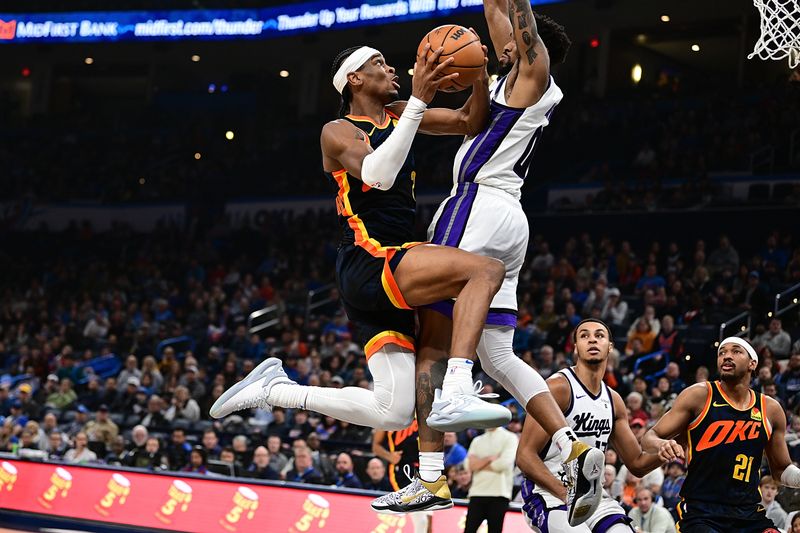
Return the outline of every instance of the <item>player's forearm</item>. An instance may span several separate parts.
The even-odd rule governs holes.
[[[466,125],[467,135],[474,136],[483,131],[487,124],[489,119],[489,101],[488,80],[483,77],[473,84],[473,91],[468,104],[462,111],[465,115],[464,121]]]
[[[509,19],[513,27],[514,35],[520,56],[528,65],[532,65],[538,54],[534,48],[539,39],[537,26],[533,16],[529,0],[509,0]]]
[[[657,454],[659,450],[666,442],[666,440],[661,438],[651,429],[645,433],[641,440],[641,446],[643,451],[647,453]]]
[[[635,459],[629,462],[624,462],[630,472],[637,477],[643,477],[648,473],[655,469],[660,467],[663,463],[663,462],[657,453],[653,453],[641,452]]]
[[[536,486],[541,488],[560,498],[564,498],[566,493],[563,483],[553,476],[544,464],[537,454],[523,453],[525,454],[518,454],[516,459],[517,465],[525,476],[536,484]]]
[[[493,47],[496,55],[499,59],[503,51],[503,48],[508,41],[512,31],[511,23],[509,21],[507,0],[484,0],[484,13]]]

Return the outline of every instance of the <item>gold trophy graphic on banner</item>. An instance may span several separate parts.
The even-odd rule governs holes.
[[[249,488],[240,486],[233,497],[233,502],[234,506],[231,509],[219,522],[223,527],[229,531],[236,531],[236,525],[242,517],[242,514],[246,512],[246,519],[252,520],[258,507],[258,494]]]
[[[402,533],[402,530],[406,523],[406,517],[403,515],[397,515],[377,514],[377,517],[380,523],[370,532],[373,533]]]
[[[114,504],[119,497],[119,504],[124,505],[127,497],[130,492],[131,482],[125,477],[118,473],[114,473],[107,483],[107,492],[98,503],[94,505],[94,509],[100,514],[104,516],[109,516],[110,509]]]
[[[58,466],[50,477],[50,485],[37,500],[42,506],[48,509],[52,509],[52,503],[59,494],[63,498],[67,496],[69,490],[72,485],[72,476],[68,471]]]
[[[0,465],[0,492],[4,489],[8,491],[12,491],[17,478],[17,469],[13,464],[3,461]]]
[[[288,530],[290,533],[305,532],[311,528],[315,520],[317,520],[317,529],[324,528],[326,520],[330,514],[330,503],[324,498],[316,494],[309,494],[303,504],[302,508],[304,515]]]
[[[186,512],[192,499],[192,489],[186,482],[174,479],[167,492],[168,500],[156,511],[155,516],[162,522],[166,524],[171,524],[173,519],[172,515],[179,506],[181,512]]]

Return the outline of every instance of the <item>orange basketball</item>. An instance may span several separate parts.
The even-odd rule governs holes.
[[[418,58],[422,56],[424,46],[430,42],[431,47],[428,53],[428,58],[440,47],[445,48],[438,60],[441,62],[453,56],[454,61],[442,71],[445,76],[457,72],[460,76],[439,86],[438,90],[445,92],[457,92],[468,88],[481,74],[484,67],[484,55],[479,38],[467,28],[454,24],[447,24],[433,29],[423,38],[418,47],[417,54]]]

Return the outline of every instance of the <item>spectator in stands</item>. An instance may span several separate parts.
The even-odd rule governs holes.
[[[199,371],[196,365],[189,365],[179,381],[179,385],[187,389],[191,397],[197,401],[202,400],[206,394],[206,388],[202,381],[198,379]]]
[[[189,463],[180,470],[184,472],[191,472],[204,475],[208,473],[207,466],[207,459],[205,449],[201,446],[196,446],[191,449]]]
[[[657,336],[660,332],[661,325],[656,315],[655,308],[651,305],[646,305],[644,311],[643,315],[634,320],[629,327],[627,334],[628,338],[631,338],[638,329],[639,323],[644,320],[650,324],[651,331]]]
[[[185,430],[182,428],[174,428],[172,431],[170,442],[167,446],[165,452],[170,469],[175,470],[180,470],[188,463],[190,454],[192,447],[186,440]]]
[[[155,437],[151,436],[147,438],[144,449],[137,449],[129,455],[125,463],[128,467],[129,466],[151,470],[159,470],[166,469],[167,465],[167,461],[160,449],[160,441]]]
[[[48,454],[48,459],[57,461],[61,460],[66,452],[66,443],[61,432],[57,431],[54,431],[49,434],[47,445],[45,450]]]
[[[80,432],[75,436],[73,448],[70,449],[65,453],[64,458],[65,462],[70,463],[82,464],[97,461],[97,457],[95,453],[88,448],[88,439],[86,433]]]
[[[770,301],[767,290],[760,280],[760,275],[758,271],[754,270],[748,275],[747,286],[740,296],[739,303],[740,308],[751,311],[756,318],[760,320],[766,313],[769,307]]]
[[[293,423],[289,431],[288,436],[289,440],[294,440],[306,435],[313,431],[314,429],[308,421],[309,415],[307,411],[298,408],[294,413]]]
[[[233,473],[232,475],[236,477],[243,476],[243,466],[236,460],[236,456],[231,446],[226,446],[221,449],[219,461],[231,465]]]
[[[535,328],[539,336],[544,339],[550,331],[556,324],[558,317],[555,312],[554,302],[552,298],[546,298],[543,303],[542,308],[540,313],[534,322]]]
[[[800,353],[793,353],[790,358],[785,371],[779,375],[778,379],[776,380],[783,392],[783,397],[787,399],[787,404],[791,410],[798,402],[798,395],[800,392]]]
[[[117,380],[113,376],[106,379],[101,392],[100,403],[110,406],[116,406],[118,399],[121,395],[117,389]]]
[[[164,409],[165,405],[163,399],[154,393],[148,400],[147,406],[147,410],[141,421],[141,424],[149,428],[161,428],[168,427],[169,423],[165,416]]]
[[[76,410],[74,419],[67,427],[65,432],[71,440],[78,434],[76,433],[83,431],[89,421],[88,414],[89,416],[89,411],[84,405],[78,405]]]
[[[126,445],[124,437],[118,435],[111,443],[109,452],[104,459],[104,462],[110,465],[116,465],[118,466],[123,465],[123,462],[128,453],[126,449]]]
[[[127,378],[125,388],[122,393],[117,395],[116,403],[112,406],[113,412],[124,414],[126,417],[137,413],[137,405],[139,401],[137,397],[141,384],[139,378],[134,376],[132,376]]]
[[[628,304],[621,297],[621,293],[619,289],[615,287],[611,287],[607,292],[608,297],[601,313],[601,317],[605,322],[615,326],[622,326],[626,319],[628,311]]]
[[[453,466],[451,470],[453,478],[450,484],[451,494],[453,498],[467,499],[472,482],[472,473],[470,469],[465,466],[465,464],[459,464]]]
[[[392,491],[391,485],[387,476],[386,466],[381,459],[377,457],[374,457],[368,461],[366,469],[367,479],[362,488],[369,490],[388,492]]]
[[[201,415],[199,406],[196,400],[190,396],[189,390],[184,386],[178,386],[175,389],[171,405],[164,415],[167,421],[180,420],[186,420],[192,422],[199,420]]]
[[[574,329],[569,323],[569,321],[566,315],[559,315],[555,324],[548,333],[545,341],[548,345],[552,346],[555,351],[560,352],[565,352],[567,344],[571,341],[571,335]]]
[[[607,285],[607,280],[604,278],[599,278],[595,283],[594,288],[589,293],[583,305],[582,311],[584,316],[592,315],[591,314],[593,307],[598,307],[602,310],[605,306],[608,298]]]
[[[770,322],[769,329],[762,334],[753,339],[753,345],[758,351],[764,347],[768,347],[775,358],[782,359],[789,357],[791,348],[791,339],[788,333],[782,329],[782,321],[777,318],[773,318]]]
[[[275,480],[280,480],[279,472],[270,467],[270,455],[268,450],[263,446],[259,446],[254,450],[252,462],[248,466],[245,472],[246,476],[258,479]]]
[[[543,345],[540,349],[539,353],[535,361],[535,368],[541,375],[545,380],[559,369],[555,362],[555,356],[553,348],[548,345]]]
[[[4,417],[10,415],[10,407],[14,400],[10,394],[10,386],[6,383],[0,383],[0,417]]]
[[[148,355],[143,360],[141,374],[142,372],[142,377],[149,375],[151,380],[151,388],[154,393],[161,393],[164,379],[158,367],[156,359],[152,355]]]
[[[739,266],[739,254],[731,245],[727,235],[721,235],[719,242],[719,247],[713,251],[708,257],[706,262],[709,272],[712,276],[716,276],[722,273],[723,271],[736,272]]]
[[[310,450],[306,447],[301,447],[295,450],[293,465],[286,475],[286,481],[290,481],[300,483],[323,484],[323,478],[321,474],[314,469]]]
[[[104,405],[101,405],[95,415],[95,419],[87,423],[83,430],[92,442],[103,442],[106,446],[110,446],[113,441],[119,433],[119,429],[116,423],[111,420],[109,416],[108,407]]]
[[[686,387],[686,383],[682,380],[681,375],[680,367],[678,363],[673,361],[667,365],[666,376],[670,380],[672,392],[678,394]]]
[[[217,460],[221,451],[221,447],[219,444],[219,439],[216,433],[213,429],[206,429],[203,434],[202,441],[202,446],[204,450],[206,460],[211,459]]]
[[[337,456],[336,465],[337,476],[334,484],[338,487],[354,488],[359,489],[363,487],[361,480],[353,473],[354,468],[351,456],[347,452],[342,452]]]
[[[674,318],[670,315],[666,315],[662,318],[660,331],[655,342],[655,349],[668,352],[669,356],[673,360],[677,359],[682,354],[683,348],[682,335],[675,328]]]
[[[653,263],[649,263],[646,268],[644,275],[637,281],[635,290],[636,294],[640,294],[647,290],[655,290],[663,288],[666,286],[666,280],[657,273],[657,266]]]
[[[32,386],[28,383],[23,383],[18,387],[17,392],[23,414],[34,420],[38,420],[40,416],[41,408],[32,398]]]
[[[97,376],[93,374],[88,379],[85,390],[78,395],[78,403],[84,405],[91,411],[96,411],[99,406],[102,402],[102,398],[99,380]]]
[[[462,464],[467,457],[467,451],[458,441],[456,432],[446,432],[444,435],[444,463],[445,469],[451,466]]]
[[[636,498],[635,502],[637,506],[630,510],[628,515],[631,520],[631,524],[639,531],[651,533],[675,533],[676,531],[674,519],[669,512],[662,506],[654,505],[653,498],[654,496],[652,491],[649,487],[640,486],[636,491]]]
[[[638,339],[641,343],[641,353],[650,353],[653,349],[657,335],[653,330],[649,320],[639,320],[635,332],[628,337],[628,342],[633,343]]]
[[[619,501],[621,493],[621,484],[617,480],[617,471],[615,465],[607,462],[604,467],[603,484],[603,488],[609,495],[613,499]],[[609,449],[606,451],[613,451],[613,449]]]
[[[779,485],[771,476],[767,475],[762,477],[760,481],[759,486],[762,498],[761,504],[766,511],[766,516],[774,523],[775,527],[781,529],[785,528],[787,519],[787,513],[775,498],[778,492]]]
[[[129,378],[133,377],[136,378],[136,387],[138,387],[141,379],[142,373],[138,366],[138,361],[135,355],[129,355],[126,359],[124,368],[117,377],[117,385],[119,393],[123,393],[128,383]]]
[[[70,407],[77,399],[77,395],[73,389],[72,380],[68,378],[63,378],[60,383],[58,391],[49,395],[47,398],[45,405],[59,409],[64,410]]]
[[[282,452],[282,441],[280,435],[270,435],[267,439],[267,448],[270,454],[269,461],[269,466],[277,472],[282,472],[285,466],[289,463],[289,459]]]
[[[686,467],[685,460],[678,458],[667,464],[666,469],[666,475],[661,490],[661,495],[663,499],[663,505],[673,516],[673,518],[676,522],[678,518],[676,507],[681,498],[679,494],[686,477]]]
[[[55,431],[59,431],[58,421],[55,415],[51,411],[42,417],[42,426],[41,428],[46,435],[48,435]]]
[[[292,447],[295,449],[302,447],[308,447],[312,455],[312,460],[314,467],[323,477],[326,483],[335,481],[337,474],[334,462],[324,451],[321,446],[321,441],[316,433],[313,432],[308,435],[306,440],[300,439],[295,440]]]
[[[252,451],[248,448],[249,444],[247,436],[243,435],[238,435],[233,438],[231,446],[235,456],[236,462],[243,467],[250,464],[252,461]]]

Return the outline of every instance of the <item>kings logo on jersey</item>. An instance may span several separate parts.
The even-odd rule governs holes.
[[[573,418],[574,425],[573,428],[576,434],[580,437],[586,437],[591,436],[599,438],[605,435],[610,435],[612,429],[610,421],[607,417],[603,418],[597,418],[590,412],[577,413]]]

